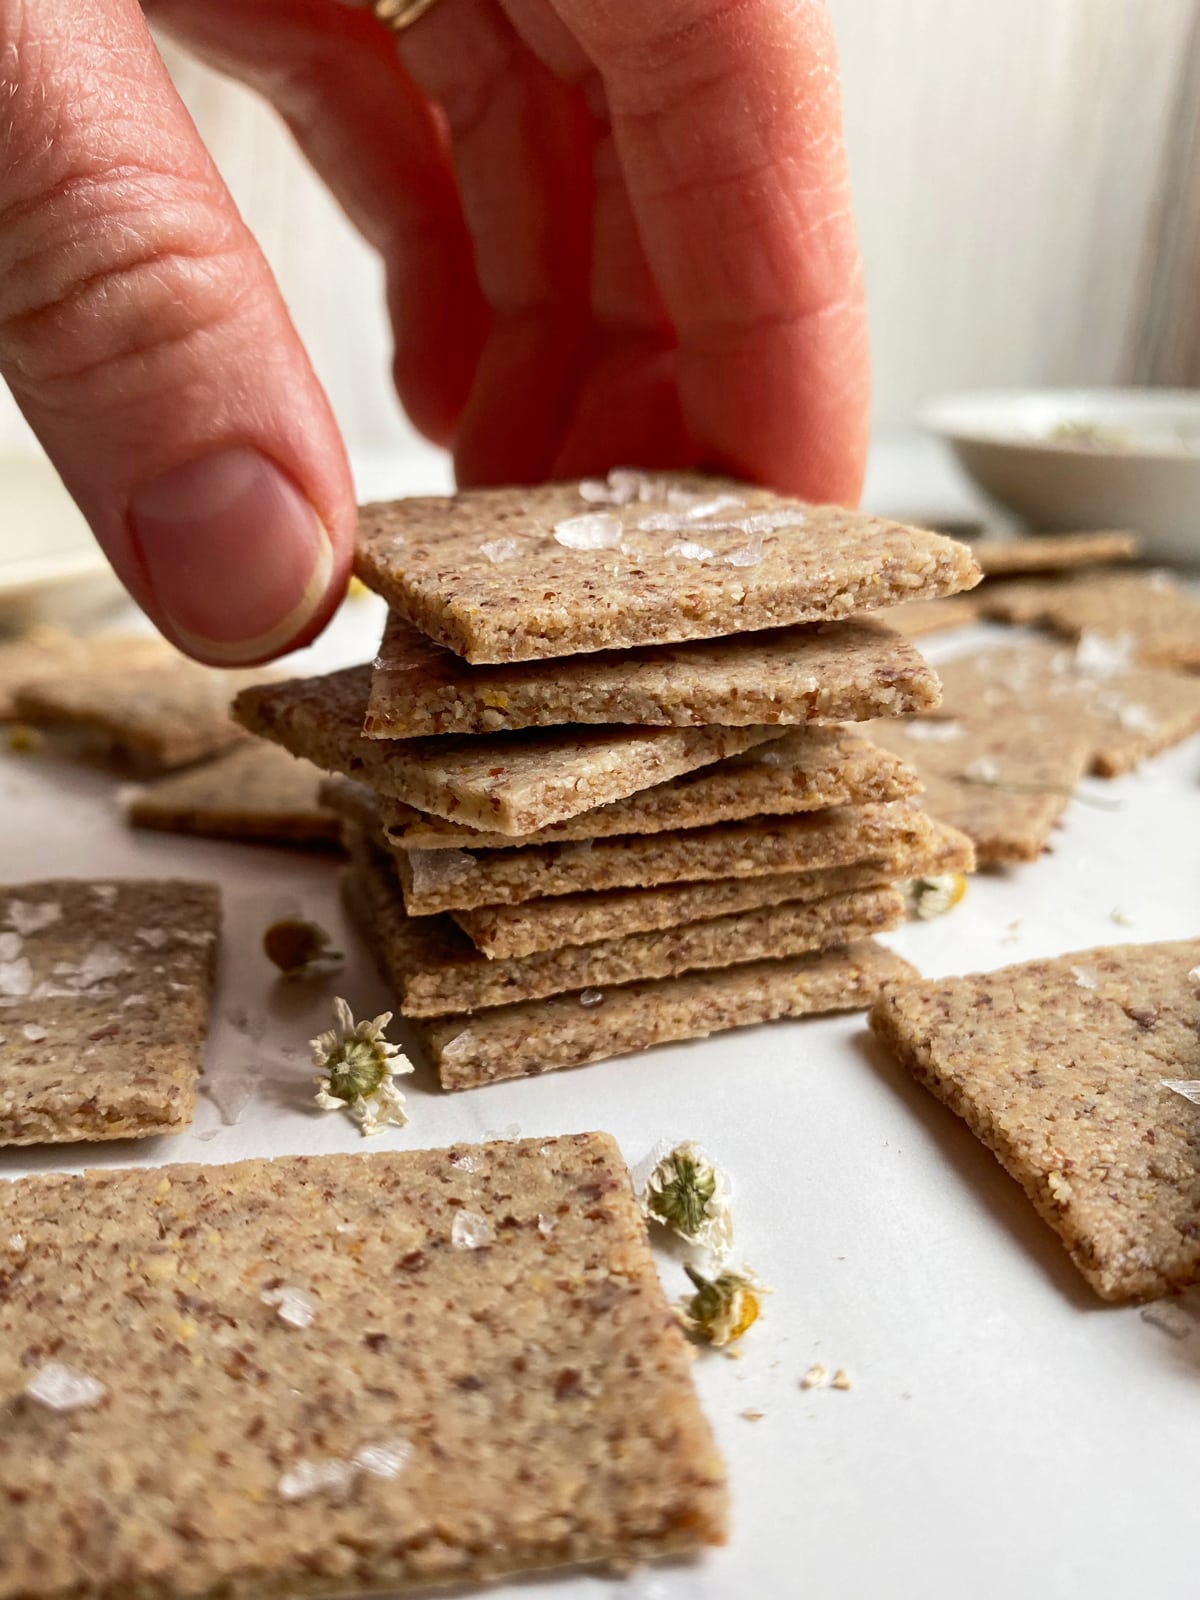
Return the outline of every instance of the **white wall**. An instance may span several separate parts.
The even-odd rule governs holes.
[[[1177,87],[1200,0],[829,0],[841,51],[850,154],[871,305],[877,423],[903,425],[922,395],[965,385],[1118,381],[1134,370],[1159,223],[1154,196],[1168,161]],[[172,54],[178,84],[247,217],[256,229],[351,441],[395,445],[406,437],[389,385],[390,344],[375,265],[299,160],[272,116],[243,91]],[[14,407],[0,396],[0,447],[21,437]]]

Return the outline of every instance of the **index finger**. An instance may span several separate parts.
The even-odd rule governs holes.
[[[860,493],[867,441],[869,382],[865,305],[843,140],[835,45],[827,11],[815,0],[660,0],[651,8],[616,0],[553,0],[554,7],[595,63],[605,86],[615,138],[645,252],[679,339],[679,388],[686,423],[697,450],[714,465],[816,499],[854,503]]]

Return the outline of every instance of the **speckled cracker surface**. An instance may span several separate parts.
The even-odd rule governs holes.
[[[237,696],[234,711],[242,726],[325,769],[359,778],[376,790],[424,811],[481,829],[519,836],[782,735],[782,728],[592,728],[536,729],[488,735],[391,742],[365,738],[360,731],[369,691],[370,667],[362,666],[323,676],[250,689]]]
[[[1136,656],[1146,664],[1200,670],[1200,600],[1184,592],[1168,574],[1108,572],[1080,574],[1058,579],[1015,579],[1003,584],[988,584],[980,598],[982,613],[1000,620],[1043,624],[1073,639],[1089,633],[1112,639],[1129,638]]]
[[[1028,726],[1049,740],[1086,730],[1090,741],[1090,766],[1100,776],[1116,776],[1200,729],[1200,681],[1196,675],[1130,663],[1124,650],[1089,634],[1076,647],[1037,641],[975,653],[944,664],[940,669],[946,694],[939,715],[984,729],[998,717],[1025,719]]]
[[[874,622],[818,624],[718,640],[487,667],[472,667],[395,615],[389,620],[374,669],[363,731],[376,739],[494,731],[507,728],[574,723],[689,726],[849,721],[915,712],[935,707],[940,696],[936,677],[914,647]]]
[[[789,902],[807,902],[884,887],[896,881],[920,876],[973,871],[977,860],[971,843],[963,834],[934,821],[931,838],[924,844],[898,845],[879,858],[854,865],[747,878],[671,884],[662,887],[578,893],[505,905],[494,905],[452,912],[455,921],[479,949],[492,958],[526,955],[538,951],[620,937]]]
[[[920,802],[932,816],[966,834],[973,841],[979,865],[999,865],[1034,860],[1041,853],[1079,778],[1086,771],[1091,751],[1091,735],[1070,718],[1019,704],[986,709],[954,720],[887,721],[872,725],[872,736],[889,746],[917,769],[925,789]]]
[[[137,790],[126,802],[126,815],[131,827],[253,842],[319,846],[335,845],[341,836],[338,816],[319,802],[320,772],[309,763],[297,759],[280,748],[256,740],[183,773],[172,775]]]
[[[687,1345],[663,1295],[623,1161],[607,1134],[477,1146],[29,1178],[0,1186],[5,1294],[0,1307],[0,1379],[7,1405],[0,1441],[0,1596],[51,1600],[348,1596],[472,1580],[560,1564],[639,1560],[723,1541],[727,1516],[723,1467],[692,1388]],[[60,1412],[29,1394],[50,1361],[102,1388],[91,1403]]]
[[[913,967],[883,947],[868,940],[842,950],[820,951],[787,959],[769,960],[603,991],[600,1002],[584,1005],[577,994],[505,1006],[467,1016],[413,1022],[413,1027],[436,1066],[442,1086],[450,1091],[594,1062],[668,1043],[701,1038],[739,1027],[790,1017],[862,1009],[871,1004],[883,984],[916,976]]]
[[[856,803],[880,803],[913,795],[920,788],[916,773],[891,752],[881,750],[852,728],[815,726],[791,731],[740,756],[731,757],[527,835],[512,837],[476,830],[425,815],[346,779],[328,779],[321,790],[330,806],[370,829],[382,830],[390,843],[417,848],[509,848],[704,826],[766,814],[785,815]]]
[[[771,906],[650,933],[643,933],[506,960],[492,960],[483,955],[450,917],[415,918],[408,917],[394,872],[386,859],[360,845],[353,853],[354,864],[345,882],[348,902],[367,932],[379,968],[392,985],[405,1016],[437,1016],[681,974],[847,944],[896,926],[905,916],[904,900],[896,890],[884,887],[835,896],[815,902]]]
[[[1028,1194],[1096,1292],[1109,1301],[1151,1297],[1200,1279],[1200,1108],[1162,1086],[1162,1079],[1200,1079],[1200,939],[1182,942],[1096,949],[968,977],[887,987],[871,1012],[871,1026],[915,1076],[962,1117]]]
[[[84,754],[110,756],[128,767],[148,773],[172,770],[216,754],[245,737],[230,715],[230,700],[245,685],[264,682],[264,670],[232,672],[207,668],[173,653],[169,659],[155,666],[82,668],[67,675],[42,679],[16,691],[15,711],[22,720],[70,733]]]
[[[38,629],[29,634],[0,642],[0,721],[17,717],[16,695],[18,691],[42,681],[77,672],[82,673],[159,664],[176,658],[176,653],[162,639],[139,636],[113,636],[79,639],[52,629]]]
[[[1137,556],[1140,545],[1139,534],[1126,530],[1098,530],[1074,533],[1044,534],[1029,537],[983,538],[971,541],[970,548],[985,577],[1063,571],[1105,563],[1132,560]]]
[[[767,818],[669,834],[629,836],[513,851],[396,851],[407,906],[412,915],[519,901],[586,890],[639,887],[665,883],[754,876],[851,864],[885,855],[901,847],[921,847],[932,838],[929,820],[913,803],[897,802],[887,805],[837,808],[794,818]]]
[[[967,548],[936,534],[837,508],[805,505],[744,484],[690,474],[635,474],[585,486],[573,484],[467,491],[448,498],[417,498],[362,508],[359,525],[355,572],[423,633],[473,663],[499,663],[676,642],[838,618],[905,600],[955,592],[977,583],[979,572]]]
[[[214,885],[186,881],[61,879],[0,887],[0,1145],[139,1137],[176,1131],[190,1123],[208,1020],[220,919],[219,893]]]

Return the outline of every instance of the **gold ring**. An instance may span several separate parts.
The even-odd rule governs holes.
[[[436,4],[436,0],[373,0],[373,12],[377,20],[395,34],[400,34],[419,20]]]

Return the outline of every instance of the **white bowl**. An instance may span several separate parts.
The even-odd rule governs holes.
[[[962,466],[985,494],[1041,532],[1122,527],[1140,531],[1146,556],[1187,565],[1200,564],[1200,391],[1117,389],[996,391],[943,397],[922,407],[920,422],[948,441]]]

